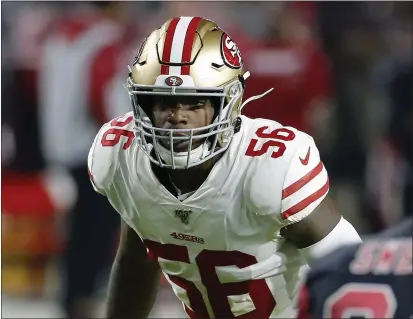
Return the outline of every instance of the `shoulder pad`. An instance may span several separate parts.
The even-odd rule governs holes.
[[[118,117],[103,125],[95,138],[88,155],[88,170],[90,179],[93,186],[96,191],[104,195],[105,195],[108,188],[112,183],[113,177],[117,169],[119,162],[119,152],[126,150],[130,147],[134,139],[133,126],[133,116],[132,112],[130,112]]]
[[[311,213],[319,204],[327,194],[329,187],[328,176],[320,157],[318,149],[311,136],[292,127],[284,127],[276,122],[260,119],[257,123],[261,124],[253,129],[255,134],[249,144],[245,155],[257,158],[250,165],[247,175],[246,188],[253,209],[260,215],[270,215],[283,227],[299,221]]]

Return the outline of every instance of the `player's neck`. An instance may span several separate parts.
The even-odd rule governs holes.
[[[213,167],[218,160],[222,155],[218,155],[210,160],[198,166],[183,170],[162,169],[156,166],[152,166],[154,172],[160,182],[173,193],[177,193],[176,189],[178,189],[180,194],[184,194],[192,192],[197,190],[207,178]]]
[[[199,188],[202,184],[207,178],[213,167],[220,156],[217,156],[213,158],[202,164],[188,169],[182,170],[176,170],[168,169],[167,172],[175,185],[183,194],[188,193],[194,191]]]

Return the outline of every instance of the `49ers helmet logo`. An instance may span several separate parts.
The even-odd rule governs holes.
[[[165,79],[165,81],[166,85],[171,86],[179,86],[183,84],[183,79],[177,76],[170,76]]]
[[[231,68],[237,69],[242,67],[242,58],[238,47],[232,39],[225,33],[224,32],[221,38],[221,52],[224,63]]]

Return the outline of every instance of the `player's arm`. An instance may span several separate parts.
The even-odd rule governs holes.
[[[310,265],[313,260],[327,253],[344,244],[356,243],[361,241],[360,237],[354,227],[336,211],[327,195],[329,187],[329,181],[327,172],[320,158],[318,150],[313,140],[308,137],[308,141],[300,145],[295,152],[284,180],[281,219],[285,226],[281,230],[281,235],[296,245],[300,250]]]
[[[157,263],[149,258],[145,246],[135,231],[122,220],[120,242],[116,257],[113,265],[109,283],[107,306],[107,318],[126,319],[132,318],[136,319],[141,318],[148,318],[155,301],[160,277],[160,270]]]
[[[160,273],[159,267],[156,262],[149,259],[146,248],[136,232],[131,228],[122,220],[120,241],[118,249],[111,273],[108,291],[107,312],[107,318],[114,318],[124,319],[135,318],[147,318],[153,306],[156,296]],[[89,174],[92,185],[97,192],[108,197],[111,191],[114,175],[118,166],[118,152],[123,150],[121,142],[107,148],[102,146],[102,138],[107,130],[111,129],[119,123],[122,125],[131,115],[127,114],[122,118],[115,120],[115,125],[111,122],[104,125],[97,135],[91,147],[88,158],[88,166]]]
[[[327,195],[318,206],[307,216],[298,222],[285,227],[281,229],[281,235],[290,241],[292,241],[299,249],[308,247],[320,241],[328,235],[341,222],[348,223],[336,209],[334,208],[330,198]]]

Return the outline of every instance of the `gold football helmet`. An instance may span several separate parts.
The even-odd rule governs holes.
[[[178,17],[169,20],[149,35],[141,46],[134,60],[133,65],[129,67],[129,74],[126,85],[133,106],[136,134],[139,139],[140,146],[149,157],[152,162],[160,166],[175,169],[184,169],[198,165],[225,151],[228,147],[235,131],[235,120],[240,114],[242,106],[242,99],[246,78],[250,75],[245,70],[240,52],[236,44],[215,22],[199,17]],[[214,101],[215,113],[214,121],[210,125],[194,129],[166,129],[154,127],[151,120],[151,98],[155,95],[168,95],[197,96],[207,97]],[[177,140],[189,142],[189,149],[184,152],[174,152],[173,145]],[[201,146],[191,149],[192,143],[196,140],[203,140]],[[160,142],[162,140],[171,146],[167,150]]]

